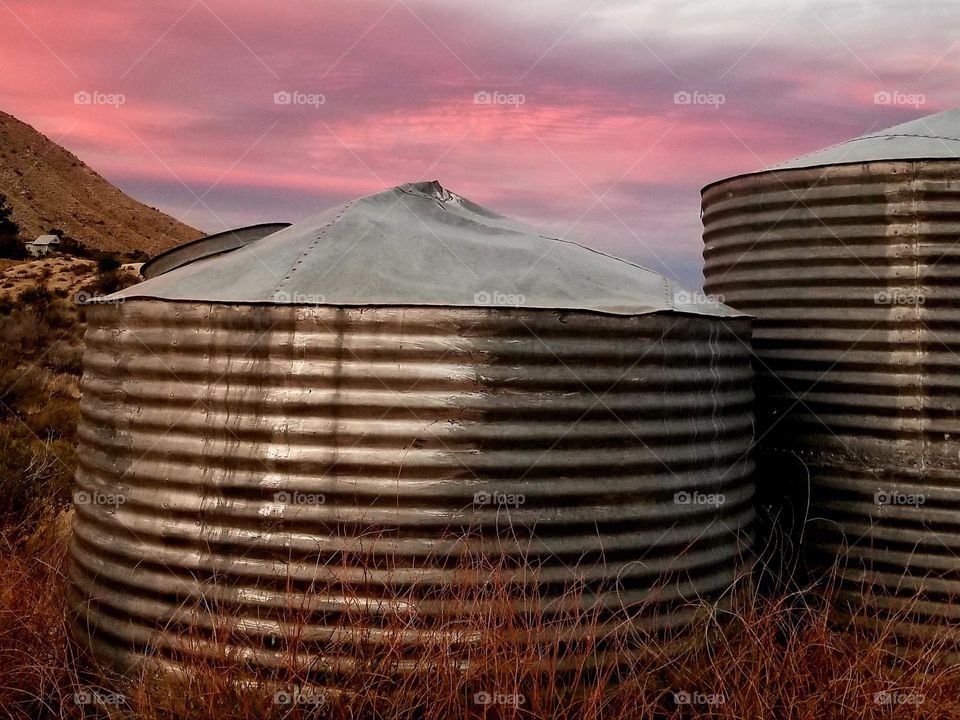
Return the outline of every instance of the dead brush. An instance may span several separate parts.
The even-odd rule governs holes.
[[[93,678],[83,674],[76,662],[79,653],[68,640],[63,602],[70,512],[49,512],[37,520],[4,526],[0,532],[0,693],[0,716],[15,718],[71,717],[69,710],[73,693],[82,689],[81,677]]]
[[[344,580],[343,569],[357,564],[345,556],[305,588],[290,580],[274,590],[285,599],[269,617],[245,620],[214,584],[203,603],[183,607],[167,622],[175,640],[157,655],[168,664],[160,675],[156,662],[123,679],[97,668],[67,638],[65,516],[47,515],[27,535],[5,527],[0,565],[4,580],[0,603],[0,716],[15,718],[107,717],[128,720],[255,718],[443,719],[452,718],[746,718],[867,720],[873,718],[960,718],[960,668],[943,660],[951,646],[938,634],[898,649],[890,633],[905,613],[880,618],[866,586],[863,600],[841,617],[827,600],[833,588],[828,580],[761,598],[749,586],[719,603],[690,598],[672,609],[693,614],[692,626],[685,633],[655,632],[649,624],[658,607],[605,608],[596,604],[596,586],[574,582],[563,593],[545,594],[536,569],[512,558],[466,557],[453,582],[427,588],[411,583],[386,596],[372,596],[369,582]]]
[[[386,597],[370,598],[370,587],[336,582],[311,586],[301,593],[289,584],[283,592],[300,603],[286,606],[273,618],[263,618],[255,634],[249,624],[237,620],[236,609],[219,604],[193,608],[180,619],[205,631],[177,636],[177,665],[195,668],[180,681],[188,690],[170,692],[166,682],[143,698],[152,710],[145,717],[187,716],[197,697],[208,698],[207,712],[235,714],[255,708],[260,717],[291,717],[322,711],[332,717],[368,718],[531,717],[571,718],[603,717],[619,706],[618,716],[656,707],[651,693],[636,693],[637,684],[663,697],[669,692],[657,670],[664,657],[656,636],[643,630],[631,617],[644,609],[601,608],[583,584],[574,584],[561,595],[548,598],[540,593],[536,569],[507,558],[468,558],[455,574],[460,580],[431,586],[427,591],[417,582]],[[264,686],[252,684],[255,663]],[[264,677],[263,666],[275,668]]]

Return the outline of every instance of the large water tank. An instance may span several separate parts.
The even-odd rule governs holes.
[[[794,506],[814,521],[803,534],[815,567],[826,570],[839,560],[838,605],[846,611],[869,594],[872,611],[857,614],[856,621],[877,629],[895,620],[901,636],[951,636],[960,611],[952,598],[960,596],[960,417],[960,109],[875,132],[770,168],[710,184],[702,192],[706,291],[755,316],[754,346],[757,358],[758,486],[795,499]]]
[[[751,374],[748,318],[679,289],[654,272],[536,231],[483,208],[433,183],[416,183],[373,195],[249,242],[209,255],[200,246],[145,282],[88,306],[70,598],[78,637],[102,661],[125,671],[145,660],[174,671],[196,658],[233,657],[254,675],[291,664],[291,654],[322,684],[353,663],[343,647],[367,646],[373,655],[402,634],[396,667],[416,665],[418,649],[466,631],[450,622],[449,588],[487,583],[489,563],[537,584],[539,611],[551,612],[577,583],[582,601],[602,614],[643,602],[649,629],[682,628],[702,600],[717,600],[731,587],[750,542],[753,516]],[[401,630],[381,626],[387,616],[403,618]]]

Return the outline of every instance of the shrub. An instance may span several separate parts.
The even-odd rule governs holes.
[[[76,663],[72,659],[76,652],[70,644],[63,599],[66,582],[66,561],[72,513],[58,512],[51,509],[29,522],[0,528],[0,574],[3,578],[0,601],[0,714],[5,718],[79,718],[83,715],[73,701]]]
[[[97,269],[100,274],[104,274],[119,269],[121,264],[115,253],[101,253],[97,258]]]
[[[78,377],[82,375],[82,365],[83,347],[81,343],[69,343],[65,341],[57,341],[51,347],[47,356],[47,365],[56,371],[66,373]]]
[[[83,291],[94,294],[107,295],[138,283],[141,280],[135,275],[125,271],[117,271],[115,270],[100,274],[90,283],[86,284],[82,289]]]
[[[21,291],[18,297],[18,301],[23,305],[35,305],[44,306],[51,302],[54,298],[53,294],[45,285],[39,284],[34,284]]]
[[[19,240],[20,227],[12,218],[12,210],[9,206],[5,195],[0,194],[0,257],[12,259],[24,259],[27,255],[24,243]]]
[[[42,440],[54,440],[63,439],[72,442],[75,437],[79,416],[79,407],[77,402],[71,398],[50,398],[38,412],[26,416],[23,422]]]
[[[15,236],[11,235],[4,235],[0,234],[0,258],[18,260],[22,260],[27,257],[27,253],[25,244]]]
[[[78,320],[78,315],[76,311],[76,306],[72,303],[63,302],[63,297],[52,303],[43,314],[43,321],[50,327],[56,330],[68,328],[77,324]]]
[[[43,335],[43,324],[38,313],[33,308],[16,308],[4,317],[0,318],[0,355],[12,358],[15,362],[17,356],[31,356],[38,347]]]
[[[0,364],[0,416],[11,413],[22,413],[27,411],[27,406],[37,395],[40,391],[38,375],[43,371],[39,368],[32,368],[24,371],[17,367],[5,364]]]
[[[0,517],[0,521],[10,522],[27,518],[41,511],[44,507],[68,505],[70,501],[72,480],[75,465],[75,457],[72,441],[56,440],[41,440],[24,424],[17,420],[0,421]]]
[[[93,254],[89,248],[81,242],[69,236],[62,236],[59,251],[67,255],[83,258],[90,258]]]

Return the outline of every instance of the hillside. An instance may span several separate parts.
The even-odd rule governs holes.
[[[140,250],[152,255],[172,246],[199,237],[202,233],[153,208],[146,206],[121,192],[75,156],[28,125],[0,111],[0,193],[4,194],[13,210],[13,218],[20,226],[22,240],[30,240],[51,228],[58,228],[92,248],[117,251]]]

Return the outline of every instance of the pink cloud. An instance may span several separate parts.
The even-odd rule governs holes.
[[[421,0],[396,3],[292,0],[270,6],[250,0],[188,0],[132,6],[119,0],[9,0],[0,9],[0,105],[71,149],[121,187],[206,229],[263,219],[296,219],[334,203],[399,182],[437,178],[479,202],[652,264],[695,284],[700,264],[698,190],[704,184],[956,103],[953,74],[960,59],[944,17],[905,12],[892,19],[870,9],[840,17],[822,0],[803,2],[784,16],[779,6],[752,11],[733,4],[708,2],[699,17],[670,3],[635,4],[610,0],[584,16],[582,6],[568,1],[462,5]],[[923,108],[877,107],[872,93],[886,88],[927,94]],[[724,96],[716,107],[676,105],[673,95],[683,90]],[[322,105],[277,105],[273,94],[284,91],[324,95]],[[123,95],[120,106],[74,103],[75,92]],[[475,92],[523,96],[515,105],[474,104]]]

